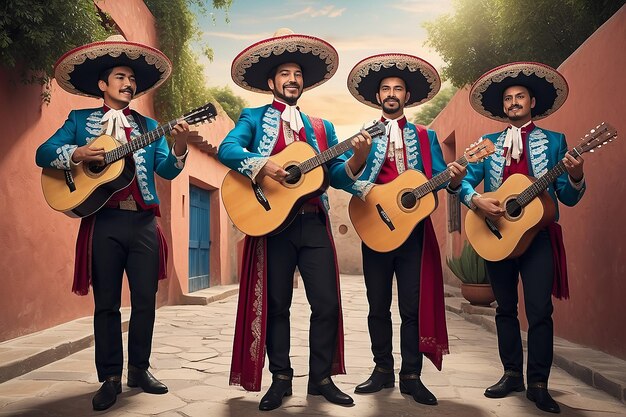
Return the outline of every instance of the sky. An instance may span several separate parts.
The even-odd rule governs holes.
[[[380,116],[380,111],[359,103],[347,90],[347,76],[354,65],[363,59],[375,54],[397,52],[415,55],[427,61],[440,71],[444,62],[437,52],[425,46],[426,32],[421,23],[431,21],[439,15],[452,12],[451,0],[397,0],[392,2],[365,0],[299,0],[283,1],[253,0],[234,0],[227,14],[219,10],[212,16],[198,16],[201,32],[201,40],[214,50],[214,61],[210,61],[200,53],[200,47],[196,45],[197,51],[205,68],[206,83],[211,86],[229,86],[233,92],[246,100],[250,108],[270,103],[271,96],[247,91],[236,85],[231,79],[230,70],[233,59],[245,48],[263,39],[270,38],[278,28],[289,28],[294,32],[318,37],[330,43],[339,53],[339,64],[337,72],[329,81],[303,94],[298,103],[303,112],[330,120],[334,124],[340,140],[357,133],[363,125]],[[417,108],[410,108],[405,113],[409,119],[417,112]]]

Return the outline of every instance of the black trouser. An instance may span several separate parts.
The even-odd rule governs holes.
[[[547,382],[553,357],[553,322],[551,317],[553,310],[551,294],[553,283],[553,257],[549,233],[543,229],[535,238],[524,254],[516,259],[486,263],[487,271],[498,305],[496,312],[496,319],[499,353],[504,369],[522,373],[523,369],[523,352],[518,315],[518,276],[521,274],[527,320],[529,325],[528,332],[528,354],[527,377],[528,383]]]
[[[335,257],[323,214],[319,213],[298,214],[290,226],[278,234],[267,238],[267,297],[268,307],[266,344],[269,361],[269,370],[274,374],[293,375],[289,357],[290,343],[290,309],[293,292],[293,277],[297,265],[303,280],[307,298],[311,308],[309,339],[310,352],[309,369],[310,380],[317,382],[331,374],[332,362],[337,340],[339,309],[339,297],[337,289]]]
[[[398,290],[398,301],[401,320],[400,335],[402,364],[400,374],[421,374],[423,355],[419,351],[419,323],[418,318],[419,308],[420,274],[423,237],[423,222],[420,222],[404,244],[390,252],[383,253],[375,251],[362,244],[363,268],[369,306],[368,324],[373,356],[377,366],[387,369],[394,369],[394,363],[392,348],[392,323],[390,310],[392,298],[392,280],[395,271]]]
[[[108,376],[118,376],[122,374],[123,356],[120,307],[123,273],[125,269],[128,277],[132,307],[128,335],[128,364],[141,369],[148,369],[155,315],[155,302],[158,285],[159,245],[156,228],[156,221],[152,211],[141,211],[137,212],[105,208],[98,212],[93,233],[93,245],[92,282],[95,305],[94,320],[95,358],[98,377],[101,382]]]

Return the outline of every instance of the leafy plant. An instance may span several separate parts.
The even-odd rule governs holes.
[[[507,0],[455,0],[453,13],[442,15],[424,24],[428,37],[426,45],[435,49],[443,58],[446,63],[442,73],[443,77],[459,87],[474,81],[484,72],[499,65],[515,61],[538,61],[552,66],[556,68],[568,57],[601,25],[625,4],[625,0],[538,0],[532,2],[532,6],[527,2],[514,2]]]
[[[163,120],[172,120],[190,109],[215,99],[207,85],[204,75],[204,68],[199,61],[199,57],[192,51],[191,43],[200,40],[200,34],[196,13],[204,14],[208,12],[207,2],[200,0],[145,0],[146,5],[155,17],[159,39],[159,48],[171,59],[173,66],[173,73],[169,80],[162,85],[157,92],[155,100],[155,109],[159,118]],[[211,4],[213,9],[221,9],[227,11],[233,0],[213,0]],[[205,44],[202,50],[208,59],[212,60],[213,51]]]
[[[0,66],[11,69],[16,68],[20,71],[20,78],[23,83],[32,84],[48,85],[53,73],[53,64],[64,53],[87,42],[105,39],[112,31],[112,23],[107,15],[99,12],[92,0],[59,0],[44,2],[37,0],[11,0],[0,5]],[[49,102],[50,97],[48,89],[44,89],[42,97],[45,102]]]
[[[415,116],[413,120],[414,123],[422,125],[429,125],[445,107],[453,96],[457,92],[458,88],[450,85],[441,90],[431,101],[421,106],[419,111]]]
[[[480,257],[471,245],[465,240],[461,253],[459,257],[448,257],[446,260],[447,265],[456,277],[466,284],[484,284],[488,283],[484,259]]]

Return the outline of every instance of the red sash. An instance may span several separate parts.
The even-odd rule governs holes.
[[[240,286],[229,383],[231,385],[240,385],[248,391],[260,391],[266,351],[267,296],[266,292],[267,278],[267,246],[265,237],[253,237],[245,236],[240,279]],[[339,296],[339,313],[337,342],[331,371],[332,375],[345,374],[344,351],[344,341],[338,269],[336,271],[337,292]],[[328,148],[327,139],[324,125],[321,119],[309,117],[312,124],[319,148],[322,151]],[[335,247],[328,221],[327,222],[327,231],[330,238],[335,256],[335,264],[337,264]]]
[[[442,369],[443,354],[449,354],[448,337],[445,316],[442,267],[439,247],[431,220],[428,216],[424,221],[424,235],[422,249],[422,259],[420,277],[419,314],[419,350],[435,365],[438,370]],[[421,156],[425,174],[428,178],[432,178],[432,158],[428,133],[426,127],[417,125]]]

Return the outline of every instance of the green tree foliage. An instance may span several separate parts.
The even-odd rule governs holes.
[[[200,34],[195,14],[190,10],[194,8],[201,13],[207,13],[206,2],[201,0],[144,0],[147,6],[156,19],[159,41],[159,48],[171,59],[173,66],[173,73],[169,80],[159,88],[155,101],[155,109],[160,119],[165,120],[172,120],[192,109],[214,99],[206,83],[204,76],[204,68],[200,63],[197,55],[191,49],[191,42],[198,40]],[[228,9],[233,0],[213,0],[212,4],[214,9]],[[205,46],[204,51],[208,58],[212,60],[212,50]]]
[[[6,68],[20,68],[22,72],[22,81],[30,83],[37,82],[41,84],[47,83],[53,74],[53,65],[58,58],[70,49],[88,42],[106,38],[110,31],[107,17],[98,11],[92,0],[56,0],[52,1],[30,0],[5,0],[0,7],[0,64]]]
[[[624,4],[626,0],[538,0],[531,2],[516,2],[508,0],[454,0],[455,14],[447,14],[424,24],[428,34],[427,44],[437,50],[442,56],[447,64],[443,69],[443,76],[458,87],[471,83],[488,70],[496,66],[510,62],[527,60],[542,62],[557,68],[576,49],[603,23],[609,18]]]
[[[415,116],[413,120],[415,124],[427,125],[431,123],[443,109],[454,95],[458,89],[451,85],[442,89],[432,100],[425,104],[420,106],[420,111]]]
[[[214,98],[219,102],[223,109],[233,121],[237,121],[242,110],[242,109],[248,105],[244,99],[234,94],[228,86],[221,87],[213,87],[209,88],[209,91]]]

